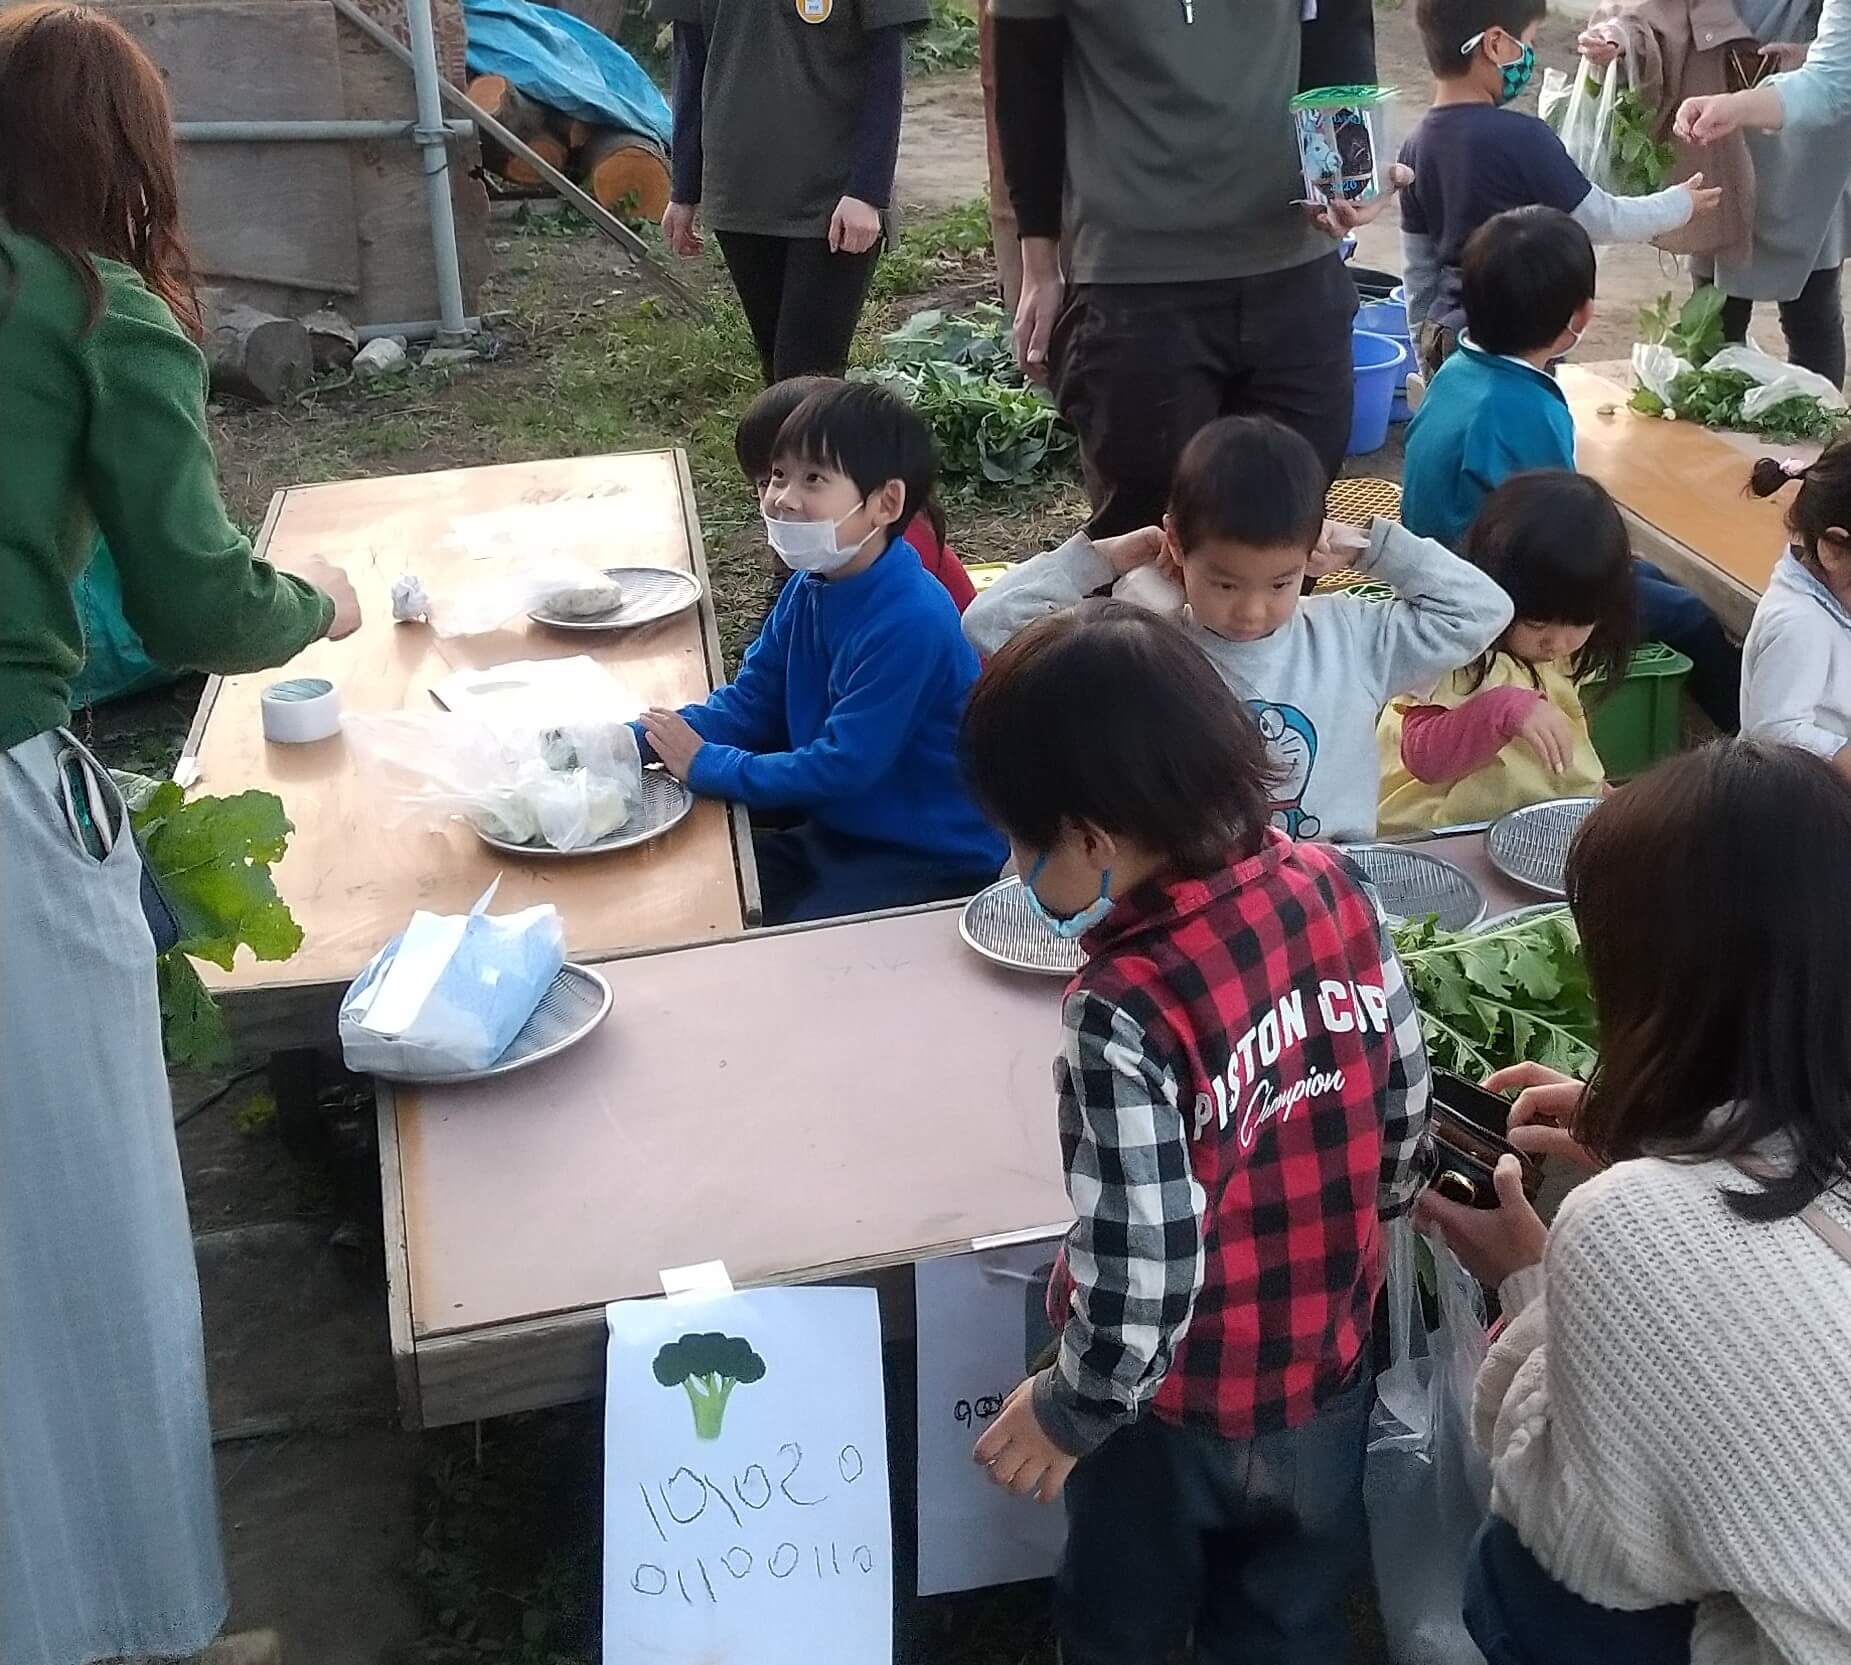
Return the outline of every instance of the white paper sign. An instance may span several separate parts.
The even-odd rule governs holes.
[[[606,1426],[604,1665],[888,1665],[892,1657],[892,1561],[879,1312],[874,1290],[794,1287],[712,1297],[632,1301],[610,1305]]]
[[[920,1263],[915,1270],[918,1360],[918,1592],[928,1596],[1053,1575],[1065,1536],[1064,1509],[1016,1497],[994,1484],[971,1459],[972,1447],[1025,1375],[1029,1304],[1038,1308],[1058,1243],[1050,1241],[944,1257]]]

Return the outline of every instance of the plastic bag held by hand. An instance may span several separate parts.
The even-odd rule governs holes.
[[[1370,1543],[1388,1656],[1394,1665],[1482,1665],[1482,1656],[1465,1630],[1461,1617],[1464,1571],[1471,1544],[1489,1509],[1489,1466],[1472,1441],[1472,1385],[1486,1352],[1485,1310],[1479,1287],[1438,1237],[1418,1237],[1409,1221],[1401,1219],[1384,1224],[1390,1365],[1377,1379],[1378,1402],[1371,1417],[1364,1484]],[[1422,1264],[1429,1256],[1439,1323],[1429,1332],[1421,1298]]]
[[[500,1058],[529,1019],[565,963],[563,929],[556,909],[550,903],[498,918],[486,913],[500,880],[495,881],[466,916],[442,916],[418,911],[404,931],[382,949],[345,993],[338,1017],[344,1061],[354,1072],[428,1076],[483,1070]]]
[[[1567,92],[1567,108],[1559,128],[1563,146],[1590,183],[1611,192],[1616,177],[1611,155],[1613,143],[1616,105],[1623,74],[1620,60],[1616,59],[1599,72],[1598,93],[1589,92],[1591,69],[1578,61],[1572,73],[1573,85]],[[1542,100],[1546,102],[1561,98],[1560,72],[1550,71],[1546,72]]]

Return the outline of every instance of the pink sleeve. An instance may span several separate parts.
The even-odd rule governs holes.
[[[1487,689],[1451,709],[1433,705],[1415,705],[1404,712],[1401,748],[1402,761],[1414,777],[1431,785],[1459,780],[1490,763],[1517,732],[1535,704],[1545,698],[1539,691],[1517,688]]]

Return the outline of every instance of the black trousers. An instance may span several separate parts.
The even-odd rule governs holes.
[[[1302,267],[1248,278],[1185,283],[1084,285],[1074,288],[1050,342],[1055,391],[1061,410],[1077,430],[1093,514],[1089,531],[1108,537],[1157,523],[1164,511],[1177,458],[1194,434],[1218,416],[1268,414],[1305,435],[1334,479],[1347,451],[1353,396],[1351,329],[1357,306],[1356,289],[1336,252]]]
[[[825,239],[800,239],[723,231],[715,233],[755,340],[766,385],[798,375],[842,376],[879,253],[879,246],[860,255],[830,252]]]
[[[1840,267],[1832,267],[1813,272],[1795,299],[1778,303],[1779,317],[1791,362],[1820,375],[1841,388],[1845,380],[1847,365]],[[1739,343],[1746,339],[1755,304],[1747,299],[1728,297],[1722,315],[1727,340]]]

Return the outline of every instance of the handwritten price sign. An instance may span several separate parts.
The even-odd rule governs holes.
[[[877,1665],[891,1659],[892,1570],[878,1306],[872,1290],[811,1289],[754,1290],[713,1299],[627,1302],[607,1309],[610,1334],[606,1428],[605,1665],[750,1660],[756,1665]]]

